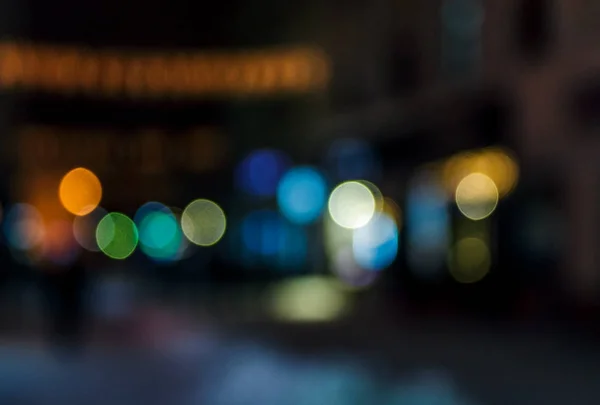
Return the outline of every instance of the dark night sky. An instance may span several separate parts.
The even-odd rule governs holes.
[[[247,46],[260,46],[284,43],[291,39],[289,31],[295,22],[310,14],[311,8],[308,2],[301,4],[267,0],[252,2],[241,0],[221,0],[206,2],[176,0],[172,1],[128,1],[108,0],[91,2],[30,0],[26,4],[27,35],[33,39],[63,42],[81,42],[94,46],[119,45],[139,47],[172,47],[221,48]]]

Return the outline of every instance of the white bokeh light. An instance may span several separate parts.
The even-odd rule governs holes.
[[[328,206],[330,215],[334,222],[343,228],[352,229],[358,229],[368,224],[375,214],[376,208],[376,199],[371,190],[359,181],[348,181],[337,186],[332,192],[330,196]]]

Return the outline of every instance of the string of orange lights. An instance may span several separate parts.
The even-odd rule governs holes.
[[[320,49],[305,47],[224,53],[172,52],[168,54],[119,50],[95,50],[72,47],[10,42],[0,42],[0,87],[7,89],[18,88],[39,90],[65,94],[76,93],[98,96],[127,96],[135,98],[154,97],[192,97],[210,95],[260,95],[276,93],[301,93],[324,89],[329,81],[330,67],[326,56]]]

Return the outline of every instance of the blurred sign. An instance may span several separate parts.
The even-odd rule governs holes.
[[[0,88],[15,88],[65,94],[83,94],[97,96],[126,96],[134,98],[154,98],[167,97],[188,98],[221,95],[262,95],[278,93],[303,93],[325,88],[329,79],[330,66],[326,57],[320,50],[311,48],[293,48],[256,51],[196,53],[172,52],[168,54],[141,52],[127,52],[123,50],[95,50],[82,48],[0,42]]]
[[[220,168],[227,162],[229,145],[222,135],[212,128],[198,128],[179,133],[172,133],[157,129],[149,129],[130,132],[92,130],[39,126],[30,126],[22,129],[17,135],[17,166],[21,171],[54,170],[65,170],[79,166],[84,166],[100,173],[120,173],[124,171],[147,175],[177,172],[201,173]]]

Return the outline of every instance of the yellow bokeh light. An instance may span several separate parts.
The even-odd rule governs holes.
[[[460,182],[464,177],[473,172],[471,169],[471,164],[474,160],[474,154],[470,152],[465,152],[453,156],[448,159],[443,166],[442,171],[443,182],[448,191],[453,193]]]
[[[461,217],[456,220],[454,224],[454,231],[455,239],[458,240],[469,237],[473,238],[477,238],[489,243],[491,239],[491,221],[474,221],[464,217]]]
[[[464,216],[472,220],[481,220],[490,216],[494,211],[497,206],[499,198],[498,190],[493,180],[485,174],[479,173],[472,173],[465,177],[459,184],[456,189],[455,197],[457,206]]]
[[[467,284],[471,283],[475,283],[483,279],[489,272],[491,265],[491,255],[487,245],[483,240],[471,237],[462,239],[455,245],[448,258],[448,264],[451,274],[456,281]]]
[[[499,193],[499,197],[503,197],[509,194],[517,184],[519,176],[519,168],[515,158],[511,152],[502,148],[495,147],[493,148],[488,148],[478,151],[473,151],[457,154],[446,161],[443,167],[442,173],[445,186],[451,193],[455,190],[461,180],[468,175],[475,172],[484,174],[492,179],[496,185]]]
[[[67,173],[60,182],[59,191],[59,197],[62,204],[66,210],[75,215],[79,216],[83,216],[88,214],[96,208],[100,202],[102,197],[102,187],[100,182],[96,175],[88,169],[82,168],[76,168]]]
[[[399,229],[402,227],[403,220],[402,215],[402,211],[396,202],[392,199],[386,196],[383,201],[383,208],[382,212],[390,217],[394,219]]]
[[[364,184],[358,181],[348,181],[337,186],[331,193],[328,204],[329,213],[334,222],[343,228],[352,229],[357,229],[366,225],[373,217],[376,211],[377,205],[376,199],[372,191]]]
[[[200,199],[192,202],[185,208],[181,216],[181,225],[183,233],[191,243],[201,246],[211,246],[220,241],[224,234],[226,229],[226,217],[224,211],[215,203],[209,200],[204,199]]]
[[[481,153],[475,156],[471,165],[471,171],[485,174],[493,180],[498,189],[500,198],[510,193],[517,183],[519,172],[516,162],[509,152],[499,148],[489,148],[483,150]]]
[[[270,309],[275,317],[283,321],[306,322],[320,322],[333,320],[343,315],[348,306],[348,300],[346,295],[339,287],[335,279],[328,277],[311,276],[285,281],[275,286],[271,295]]]
[[[367,187],[371,192],[375,201],[375,212],[378,213],[383,211],[385,202],[383,194],[377,185],[369,181],[363,180],[358,181]]]

